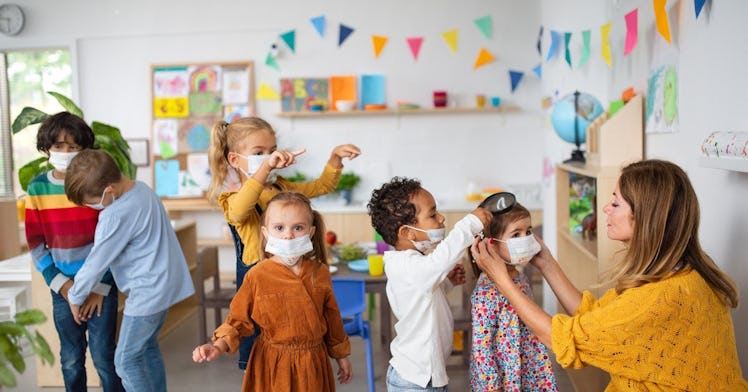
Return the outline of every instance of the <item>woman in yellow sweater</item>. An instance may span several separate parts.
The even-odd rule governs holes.
[[[564,367],[580,368],[590,364],[609,373],[611,379],[606,391],[678,391],[683,390],[748,391],[748,384],[743,378],[737,353],[733,325],[729,309],[738,306],[738,293],[734,283],[701,248],[698,237],[699,207],[695,192],[685,172],[675,164],[659,160],[645,160],[625,166],[611,200],[605,207],[608,238],[623,242],[625,247],[620,260],[611,271],[611,288],[599,299],[574,287],[545,246],[532,262],[540,270],[562,305],[572,316],[561,314],[550,316],[527,297],[515,286],[499,256],[497,245],[489,239],[475,242],[472,251],[477,263],[497,285],[517,311],[520,317],[546,345],[552,348],[558,362]]]

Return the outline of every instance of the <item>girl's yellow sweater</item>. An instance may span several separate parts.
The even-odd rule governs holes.
[[[607,391],[748,391],[748,383],[743,378],[737,353],[733,324],[729,310],[696,270],[686,269],[666,279],[627,290],[619,295],[611,288],[598,301],[588,292],[584,292],[581,305],[574,316],[559,314],[552,318],[552,348],[559,363],[564,367],[580,368],[590,364],[609,373],[611,378]]]

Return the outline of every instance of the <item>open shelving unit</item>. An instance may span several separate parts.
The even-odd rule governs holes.
[[[346,112],[332,111],[310,112],[280,112],[275,115],[282,118],[294,118],[301,117],[305,118],[328,117],[345,117],[368,116],[388,116],[411,115],[455,114],[507,113],[519,111],[519,107],[510,105],[501,105],[497,107],[456,107],[434,108],[403,109],[363,110],[355,110]]]
[[[560,266],[575,286],[581,290],[588,290],[598,297],[609,287],[599,286],[604,281],[606,272],[612,267],[616,253],[624,246],[619,242],[611,240],[606,236],[606,220],[603,208],[612,195],[617,183],[621,168],[625,165],[643,159],[644,126],[643,117],[643,100],[641,96],[635,96],[611,118],[604,113],[587,128],[587,156],[586,163],[563,163],[556,166],[557,255]],[[594,236],[581,234],[570,230],[570,196],[571,178],[581,176],[594,180],[596,203],[594,210],[597,234]],[[588,367],[582,370],[566,370],[577,391],[594,391],[603,390],[608,381],[608,375],[597,368]],[[559,304],[559,310],[563,309]]]

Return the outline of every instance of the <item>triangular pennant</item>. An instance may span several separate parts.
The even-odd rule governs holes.
[[[600,30],[601,32],[601,55],[604,60],[609,67],[612,67],[612,58],[610,46],[609,37],[611,26],[611,22],[601,26]]]
[[[694,3],[696,18],[698,18],[706,2],[706,0],[694,0]]]
[[[541,24],[538,36],[536,45],[538,53],[538,54],[542,56],[542,46],[541,46],[543,31],[543,27]]]
[[[319,15],[321,16],[314,17],[310,19],[310,21],[313,25],[315,29],[321,37],[324,37],[326,26],[326,17],[323,15]]]
[[[626,28],[627,32],[626,34],[624,52],[624,56],[628,55],[633,49],[636,45],[638,40],[638,9],[634,9],[625,15]]]
[[[477,57],[475,61],[473,69],[476,69],[488,63],[492,62],[495,58],[489,51],[484,48],[482,48]]]
[[[277,70],[278,71],[280,71],[280,67],[275,58],[271,53],[268,53],[265,60],[265,65],[266,65]]]
[[[572,67],[570,51],[570,43],[572,35],[572,33],[571,32],[567,32],[564,34],[565,38],[565,59],[570,68]]]
[[[533,68],[533,72],[536,74],[538,78],[542,79],[542,64],[539,64]]]
[[[259,87],[256,97],[259,100],[277,100],[281,98],[278,93],[266,83],[262,82]]]
[[[406,40],[413,56],[415,61],[417,61],[421,46],[423,42],[423,37],[414,37],[412,38],[407,38]]]
[[[291,30],[280,35],[281,38],[291,50],[294,54],[295,52],[295,30]]]
[[[448,46],[449,46],[453,53],[457,53],[458,37],[458,32],[457,28],[452,30],[446,31],[442,33],[442,37]]]
[[[668,14],[667,15],[666,6],[667,0],[654,0],[653,5],[656,21],[657,30],[664,39],[669,43],[671,43],[671,39]]]
[[[488,39],[490,39],[492,35],[492,16],[485,16],[480,18],[479,18],[474,21],[476,25],[483,35]]]
[[[590,30],[585,30],[582,32],[583,44],[582,53],[581,53],[579,62],[578,63],[577,68],[581,67],[588,61],[590,53],[590,42],[591,34]]]
[[[510,76],[511,86],[511,92],[513,93],[516,89],[522,78],[524,74],[523,72],[510,70],[509,72]]]
[[[354,29],[350,27],[340,23],[339,28],[339,33],[338,46],[340,47],[354,31]]]
[[[380,56],[381,52],[388,41],[388,37],[372,35],[372,41],[374,52],[375,58],[378,58]]]
[[[550,59],[554,57],[556,54],[558,47],[559,41],[561,38],[561,36],[559,32],[552,30],[551,31],[551,45],[547,54],[546,58],[546,62],[550,61]]]

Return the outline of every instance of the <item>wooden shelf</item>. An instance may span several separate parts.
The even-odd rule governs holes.
[[[707,157],[701,156],[703,157],[699,157],[699,165],[703,167],[721,169],[748,173],[748,159],[736,158],[715,158]]]
[[[198,247],[217,246],[233,246],[234,244],[232,240],[221,238],[198,238],[197,243]]]
[[[405,109],[401,110],[397,109],[373,110],[367,111],[361,110],[357,110],[346,112],[329,111],[317,112],[287,112],[275,113],[279,117],[287,118],[344,117],[367,116],[377,116],[422,115],[445,114],[474,114],[519,112],[519,107],[515,106],[504,105],[497,107],[491,107],[477,108],[479,107],[433,108]]]
[[[582,256],[585,256],[591,259],[597,260],[597,238],[587,239],[589,238],[582,238],[581,234],[577,233],[570,233],[569,230],[558,229],[558,235],[559,239],[566,240],[576,248]]]
[[[221,211],[219,207],[210,203],[207,199],[203,198],[162,198],[162,203],[168,212],[179,211],[203,211],[210,210]]]

